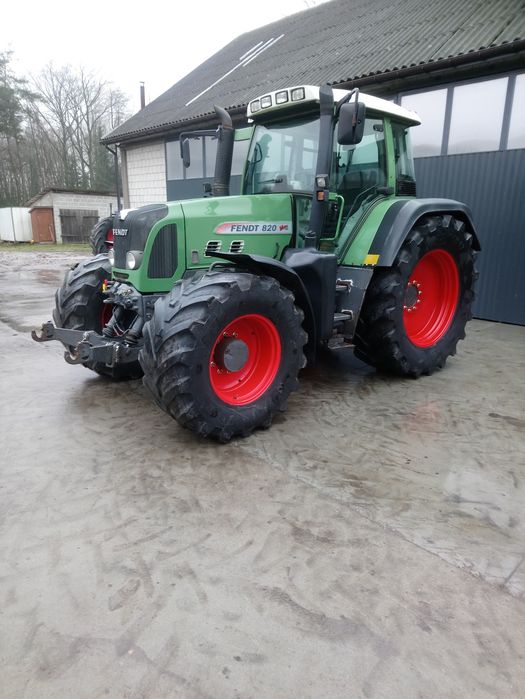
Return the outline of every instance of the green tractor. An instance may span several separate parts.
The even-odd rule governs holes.
[[[229,196],[229,182],[235,134],[229,114],[221,108],[215,107],[220,122],[214,182],[209,196],[188,201],[154,204],[118,213],[113,222],[114,249],[74,266],[57,292],[54,319],[32,336],[39,341],[57,339],[66,346],[65,359],[112,378],[143,378],[158,405],[185,427],[223,442],[269,425],[277,411],[283,411],[305,363],[313,361],[320,344],[333,348],[352,347],[358,357],[378,369],[414,378],[441,369],[461,338],[471,314],[475,277],[475,256],[480,247],[467,205],[447,199],[417,199],[408,129],[420,122],[415,114],[391,102],[360,93],[323,87],[300,86],[269,93],[249,102],[250,142],[240,195]],[[210,131],[181,134],[181,156],[189,164],[189,140]]]

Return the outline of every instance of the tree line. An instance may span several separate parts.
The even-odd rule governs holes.
[[[46,187],[78,188],[115,191],[114,156],[100,143],[101,137],[115,128],[127,118],[127,98],[121,91],[82,68],[46,66],[38,76],[28,79],[15,75],[11,67],[11,52],[0,52],[0,206],[22,206],[33,196]]]

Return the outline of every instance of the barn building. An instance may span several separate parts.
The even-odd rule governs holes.
[[[454,198],[471,205],[483,248],[475,313],[477,317],[525,325],[525,225],[522,210],[525,199],[525,3],[520,0],[463,0],[433,0],[334,0],[241,35],[112,132],[102,142],[117,145],[121,152],[124,203],[132,207],[158,201],[203,196],[203,184],[212,180],[216,141],[210,138],[191,141],[191,167],[184,169],[179,153],[178,137],[182,131],[213,127],[216,123],[212,105],[226,106],[238,128],[246,125],[246,103],[265,92],[295,85],[328,83],[340,88],[358,87],[366,92],[386,98],[418,112],[424,123],[412,129],[418,195]],[[232,190],[239,189],[247,141],[236,141],[232,176]]]

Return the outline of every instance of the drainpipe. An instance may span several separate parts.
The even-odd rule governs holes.
[[[119,178],[118,155],[118,146],[115,146],[115,150],[113,150],[107,145],[105,145],[106,149],[112,154],[114,158],[115,174],[115,180],[117,199],[117,210],[120,211],[121,207],[121,201],[119,185]]]

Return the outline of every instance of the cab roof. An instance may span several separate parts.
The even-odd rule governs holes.
[[[257,121],[269,114],[273,114],[277,112],[283,112],[287,109],[315,103],[319,103],[319,86],[305,85],[300,85],[266,93],[255,99],[250,101],[247,108],[247,118]],[[359,92],[359,101],[364,103],[367,109],[396,117],[411,125],[416,125],[421,123],[419,116],[414,112],[406,109],[390,101],[361,92]],[[336,103],[351,91],[334,88],[333,95]]]

